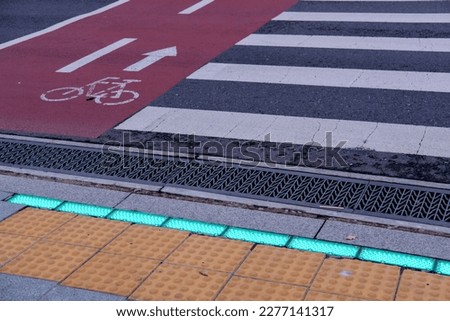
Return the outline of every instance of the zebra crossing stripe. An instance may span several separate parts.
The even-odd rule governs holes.
[[[381,50],[407,51],[428,52],[450,52],[450,39],[440,38],[411,38],[389,37],[359,37],[349,36],[293,35],[267,34],[252,34],[239,42],[235,45],[252,46],[287,47],[298,48],[318,48],[341,49]]]
[[[283,116],[235,112],[213,111],[152,106],[148,106],[119,125],[114,129],[150,132],[192,134],[201,136],[263,141],[269,133],[271,141],[278,142],[287,142],[297,144],[318,143],[324,145],[326,141],[326,132],[333,132],[332,140],[334,144],[345,140],[344,148],[361,148],[385,152],[444,157],[450,157],[450,149],[448,149],[447,142],[450,137],[450,128],[356,121],[303,117]]]
[[[367,22],[394,23],[450,23],[450,14],[446,13],[404,13],[364,13],[342,12],[284,12],[272,19],[275,21],[317,21],[326,22]]]
[[[303,67],[260,65],[215,63],[209,63],[189,76],[188,79],[246,82],[276,84],[282,84],[335,87],[401,90],[450,93],[450,73],[402,71],[378,70],[351,69],[331,68]]]

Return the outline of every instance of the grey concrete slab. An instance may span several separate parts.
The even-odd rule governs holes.
[[[40,300],[45,301],[123,301],[127,299],[125,297],[104,293],[93,291],[88,290],[80,289],[57,285],[40,298]]]
[[[212,205],[203,203],[142,195],[132,194],[117,206],[117,208],[143,211],[175,217],[190,219],[233,226],[286,234],[307,237],[314,237],[324,222],[323,220],[290,215],[279,214],[238,208],[226,206]]]
[[[28,178],[12,176],[0,175],[0,188],[2,191],[14,193],[21,193],[60,199],[68,201],[79,202],[109,207],[113,207],[119,203],[129,195],[129,193],[105,189],[75,185],[64,183],[54,182],[46,180],[42,180],[37,178]]]
[[[443,259],[450,260],[450,238],[396,230],[370,226],[354,224],[329,220],[324,225],[317,237],[319,239],[339,242],[395,251]],[[355,236],[355,240],[345,240],[349,235]]]
[[[13,193],[9,193],[0,191],[0,200],[4,200],[11,196],[12,194]]]
[[[256,199],[234,196],[222,194],[212,193],[183,188],[166,186],[161,191],[165,193],[180,196],[188,196],[203,199],[216,200],[231,203],[235,203],[273,209],[289,209],[308,214],[322,216],[345,219],[350,220],[354,220],[376,224],[380,224],[392,226],[399,226],[407,228],[423,230],[438,233],[450,234],[450,228],[445,227],[407,221],[404,221],[365,215],[351,213],[323,208],[310,207],[267,201]]]
[[[0,201],[0,222],[12,215],[20,210],[24,208],[24,206],[18,204],[14,204],[6,202]]]
[[[4,274],[0,273],[0,300],[9,301],[36,301],[52,288],[56,286],[57,283],[52,281],[42,280],[12,275]]]

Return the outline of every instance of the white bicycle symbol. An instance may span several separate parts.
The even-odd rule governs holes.
[[[86,96],[88,100],[93,100],[98,104],[111,106],[116,105],[126,104],[133,101],[139,97],[139,93],[138,92],[125,89],[126,85],[135,82],[141,82],[141,80],[127,79],[120,80],[120,77],[107,77],[81,87],[63,87],[50,90],[40,96],[43,101],[56,102],[66,101],[77,98],[83,95],[85,91],[85,87],[87,87]],[[94,89],[99,85],[113,85],[110,87],[97,91]],[[104,102],[108,99],[112,99],[116,101]]]

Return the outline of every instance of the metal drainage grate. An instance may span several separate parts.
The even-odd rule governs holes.
[[[450,227],[450,191],[376,182],[281,170],[275,170],[209,162],[167,159],[160,157],[140,157],[136,155],[120,155],[116,152],[104,153],[100,150],[74,147],[50,145],[28,142],[18,142],[11,140],[0,140],[0,164],[70,174],[142,183],[149,182],[162,185],[179,186],[200,190],[213,190],[220,193],[283,203],[316,207],[327,207],[348,212],[419,222]]]

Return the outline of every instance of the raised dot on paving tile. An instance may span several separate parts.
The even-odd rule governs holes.
[[[18,235],[6,234],[0,233],[0,268],[6,261],[10,260],[22,252],[27,248],[38,240],[37,238],[24,236],[22,235]]]
[[[96,249],[45,241],[40,241],[31,247],[16,258],[5,265],[0,271],[2,272],[40,278],[49,280],[60,281],[70,274],[81,265],[95,253]]]
[[[305,301],[357,301],[361,300],[361,299],[330,293],[321,292],[315,291],[309,291],[307,295],[306,296]]]
[[[137,300],[168,301],[180,301],[184,300],[193,301],[207,301],[211,300],[215,297],[226,281],[228,277],[227,273],[176,265],[163,264],[154,271],[131,296],[130,298]]]
[[[101,248],[130,225],[127,223],[96,218],[91,217],[79,216],[70,221],[46,237],[49,240],[85,246],[89,246]]]
[[[242,276],[257,278],[300,285],[309,285],[324,259],[325,255],[317,253],[313,253],[305,252],[283,248],[279,248],[268,246],[258,245],[249,255],[239,269],[236,274]]]
[[[400,274],[400,268],[381,264],[347,259],[341,259],[327,258],[324,262],[312,284],[311,289],[316,291],[332,293],[370,300],[393,300]]]
[[[224,239],[197,235],[191,235],[175,252],[170,255],[166,262],[177,264],[194,266],[214,270],[229,272],[234,271],[237,266],[244,258],[252,246],[252,243]]]
[[[286,284],[276,283],[269,281],[252,279],[235,276],[230,280],[217,298],[218,301],[298,301],[303,299],[307,288],[299,286]]]
[[[29,208],[26,208],[5,220],[0,223],[0,232],[30,236],[42,237],[56,229],[75,217],[75,215],[45,210]]]
[[[103,249],[104,252],[158,259],[163,260],[177,247],[188,237],[189,233],[185,232],[162,228],[138,225],[132,225]]]
[[[68,277],[62,284],[69,286],[127,296],[143,281],[160,262],[156,260],[104,253],[99,253]]]
[[[399,289],[397,293],[396,300],[413,301],[450,301],[450,277],[424,272],[404,270],[401,277]]]

